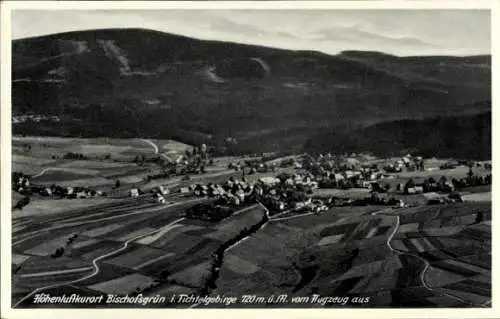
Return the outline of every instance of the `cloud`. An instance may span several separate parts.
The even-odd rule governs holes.
[[[372,44],[379,47],[402,46],[408,46],[426,48],[436,48],[436,45],[425,41],[416,37],[408,36],[391,36],[362,30],[356,26],[351,27],[339,27],[322,30],[315,32],[314,34],[317,40],[321,40],[336,41],[340,40],[345,41],[360,42],[366,44]]]
[[[269,46],[287,49],[304,50],[316,50],[331,54],[350,49],[378,51],[399,55],[455,54],[489,54],[491,49],[490,14],[488,10],[404,10],[399,10],[121,10],[107,11],[103,10],[55,11],[17,10],[13,12],[13,38],[21,38],[61,32],[105,28],[145,28],[202,39],[226,41]]]

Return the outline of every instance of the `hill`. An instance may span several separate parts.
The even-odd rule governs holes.
[[[249,149],[256,151],[299,149],[308,138],[330,127],[350,129],[386,121],[458,114],[471,114],[491,110],[486,102],[491,99],[491,57],[397,57],[374,52],[349,51],[334,55],[311,51],[294,51],[224,42],[199,40],[150,30],[136,29],[109,29],[65,33],[13,41],[13,116],[29,114],[57,116],[57,120],[46,118],[35,123],[29,119],[16,121],[13,127],[14,134],[42,134],[75,136],[152,137],[174,138],[189,143],[208,142],[238,151]],[[237,139],[237,144],[225,142],[229,136]]]
[[[320,134],[310,139],[306,144],[306,150],[324,152],[334,149],[341,152],[360,152],[368,150],[379,156],[389,156],[408,151],[427,157],[452,158],[482,160],[491,159],[491,112],[466,116],[439,117],[414,120],[402,120],[380,123],[361,129],[355,130],[348,133],[339,133],[332,131]]]

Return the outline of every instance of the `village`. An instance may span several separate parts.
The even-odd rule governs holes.
[[[79,200],[94,197],[106,197],[115,190],[120,189],[120,194],[133,198],[146,197],[161,205],[167,203],[166,195],[177,194],[184,197],[188,196],[211,198],[210,202],[190,209],[186,214],[190,218],[198,218],[206,220],[217,221],[230,216],[233,211],[255,203],[262,203],[269,211],[271,215],[288,215],[326,212],[333,206],[352,206],[383,205],[402,208],[417,205],[410,199],[416,195],[421,195],[419,204],[438,204],[462,202],[461,190],[474,186],[491,185],[491,162],[455,161],[445,161],[439,167],[425,168],[426,160],[419,156],[406,155],[398,158],[384,159],[362,154],[341,155],[323,154],[313,155],[309,154],[291,155],[263,154],[227,163],[228,178],[219,182],[214,182],[207,178],[205,183],[201,182],[189,184],[192,176],[204,176],[209,168],[217,163],[218,158],[211,156],[208,147],[204,144],[189,151],[173,160],[165,156],[135,156],[133,162],[140,166],[149,164],[158,167],[145,176],[141,187],[121,186],[119,178],[109,192],[89,187],[34,184],[31,180],[31,176],[20,172],[12,172],[12,190],[24,196],[13,208],[20,209],[29,204],[31,195],[54,199],[63,198]],[[158,180],[168,180],[177,177],[181,179],[183,185],[170,186],[167,184],[150,187],[151,181]],[[462,176],[447,177],[442,173],[460,166],[468,168],[468,172]],[[86,159],[85,155],[69,153],[63,158],[72,159]],[[400,174],[413,174],[417,177],[420,173],[427,177],[416,181],[413,177],[403,178]],[[476,168],[480,168],[487,174],[474,174]],[[109,160],[109,155],[103,159]]]

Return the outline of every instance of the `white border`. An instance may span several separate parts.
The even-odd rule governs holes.
[[[190,318],[194,317],[215,318],[227,318],[284,317],[288,319],[297,318],[434,318],[500,318],[500,302],[495,294],[500,284],[500,278],[497,274],[499,263],[498,253],[494,253],[499,245],[500,236],[496,235],[500,230],[495,212],[499,211],[497,200],[493,201],[492,247],[493,257],[492,273],[493,285],[493,307],[488,309],[334,309],[330,310],[302,309],[287,310],[269,309],[246,310],[196,309],[183,310],[177,309],[104,309],[100,310],[94,309],[87,310],[63,309],[52,310],[44,309],[10,309],[11,291],[10,283],[11,261],[11,195],[10,191],[11,165],[11,98],[10,94],[11,72],[11,10],[19,9],[68,10],[117,9],[181,9],[185,10],[208,9],[256,9],[265,10],[288,9],[454,9],[491,9],[492,33],[492,47],[493,101],[500,101],[500,80],[498,72],[500,65],[496,58],[499,54],[499,46],[496,40],[500,39],[500,3],[496,1],[434,1],[258,1],[201,1],[197,2],[181,1],[162,2],[156,1],[66,1],[62,2],[50,1],[2,1],[1,6],[1,82],[0,134],[1,156],[1,186],[0,190],[1,208],[1,285],[1,318],[35,318],[39,319],[50,318],[70,318],[74,319],[104,316],[108,319],[115,318],[161,317]],[[496,176],[500,172],[496,165],[499,154],[497,148],[493,147],[492,155],[494,180],[492,198],[497,198],[500,180]],[[500,135],[499,128],[493,125],[493,140]],[[500,123],[493,106],[493,124]]]

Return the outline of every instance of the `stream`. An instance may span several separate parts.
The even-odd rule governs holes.
[[[216,289],[216,282],[219,277],[220,273],[220,267],[222,266],[225,252],[242,241],[251,236],[258,231],[263,228],[265,224],[269,223],[269,213],[267,209],[261,204],[266,211],[261,221],[260,221],[249,228],[245,228],[236,236],[222,244],[212,255],[212,264],[210,273],[210,277],[206,281],[204,285],[200,290],[200,295],[207,295],[211,293],[213,289]]]

